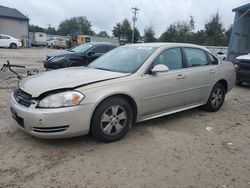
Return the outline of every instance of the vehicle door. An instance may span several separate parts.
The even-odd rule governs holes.
[[[143,96],[143,116],[166,112],[185,106],[186,91],[188,87],[186,80],[186,76],[183,72],[183,57],[182,52],[180,48],[172,48],[166,50],[159,55],[154,61],[142,78],[142,86],[144,95]],[[161,64],[166,65],[169,69],[169,71],[157,74],[151,74],[150,71],[156,64]]]
[[[0,46],[3,47],[10,47],[10,37],[4,35],[0,35]]]
[[[218,60],[210,54],[200,49],[192,48],[183,48],[183,51],[185,55],[186,63],[185,73],[186,77],[189,87],[189,89],[187,93],[186,105],[193,105],[201,103],[204,103],[210,94],[211,89],[214,79],[216,71],[216,67],[218,66]]]
[[[92,62],[93,61],[108,51],[108,49],[106,45],[101,45],[103,46],[97,46],[92,49],[87,53],[88,59],[88,63]]]

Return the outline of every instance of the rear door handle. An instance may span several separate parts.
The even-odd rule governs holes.
[[[215,70],[211,69],[210,71],[209,69],[209,73],[215,73]]]
[[[177,76],[177,79],[184,79],[186,77],[184,75],[180,74]]]

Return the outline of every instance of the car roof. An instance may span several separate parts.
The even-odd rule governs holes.
[[[91,42],[89,43],[85,43],[83,44],[97,45],[104,45],[117,46],[117,45],[111,43],[105,42]]]
[[[155,47],[159,48],[161,47],[165,48],[164,47],[168,48],[175,47],[184,47],[197,48],[202,49],[206,51],[210,51],[208,49],[202,46],[194,44],[184,43],[139,43],[137,44],[129,44],[126,46],[131,46],[146,47]]]

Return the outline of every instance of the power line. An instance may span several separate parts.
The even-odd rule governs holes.
[[[132,11],[134,15],[133,16],[132,20],[133,22],[133,30],[132,39],[132,43],[134,43],[135,28],[135,23],[137,20],[137,12],[141,9],[139,9],[136,7],[132,7]]]

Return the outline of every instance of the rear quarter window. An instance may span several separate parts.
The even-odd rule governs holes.
[[[209,64],[216,65],[218,64],[218,59],[209,53],[207,53],[207,57],[208,57]]]
[[[190,67],[202,66],[207,65],[209,64],[207,58],[207,57],[204,51],[200,49],[192,48],[184,48],[184,50],[187,60],[187,66]]]

